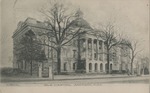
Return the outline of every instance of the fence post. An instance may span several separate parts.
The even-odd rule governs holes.
[[[39,63],[39,75],[38,73],[40,79],[42,76],[42,63]]]

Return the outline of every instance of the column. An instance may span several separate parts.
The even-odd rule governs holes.
[[[49,79],[53,79],[53,62],[49,57],[48,61],[48,65],[47,63],[48,66],[48,69]]]
[[[52,65],[49,65],[49,78],[52,79],[53,78],[52,69]]]
[[[94,60],[94,48],[93,44],[94,40],[92,39],[91,39],[92,51],[92,60]]]
[[[103,63],[102,62],[103,66],[103,72],[107,72],[105,70],[105,64]]]
[[[100,54],[99,49],[99,40],[97,38],[97,61],[99,61]],[[99,67],[99,66],[98,65],[98,67]]]
[[[97,61],[99,62],[100,53],[99,50],[99,40],[97,38]],[[97,72],[100,72],[100,64],[98,62]]]
[[[88,38],[85,38],[85,43],[86,53],[85,58],[86,56],[86,73],[90,72],[89,71],[89,70],[88,57],[89,57],[88,54]]]
[[[119,65],[120,62],[122,67],[121,56],[121,49],[119,48],[117,48],[117,52],[118,60],[117,60]]]
[[[140,75],[140,67],[138,63],[137,66],[137,75]]]
[[[103,62],[105,62],[105,52],[104,54],[105,50],[104,41],[102,41],[102,53],[103,51],[102,58]]]
[[[92,71],[90,72],[95,72],[95,63],[92,62]]]
[[[38,73],[40,79],[42,76],[42,63],[39,63],[39,75]]]
[[[98,72],[100,72],[100,63],[98,63],[97,73]]]

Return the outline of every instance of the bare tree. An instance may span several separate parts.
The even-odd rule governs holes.
[[[107,51],[104,51],[101,53],[97,53],[100,54],[104,53],[102,54],[106,54],[107,60],[107,72],[109,75],[110,71],[110,66],[109,68],[110,62],[110,57],[112,53],[111,54],[111,50],[114,46],[115,47],[120,44],[120,43],[122,39],[120,37],[122,36],[118,34],[116,34],[115,30],[115,26],[111,23],[109,22],[106,26],[102,26],[102,29],[100,30],[95,31],[94,33],[97,38],[102,38],[104,41],[104,46],[106,50]]]
[[[86,29],[84,28],[88,28],[87,25],[83,24],[79,21],[83,20],[82,17],[82,12],[79,10],[73,13],[71,13],[69,14],[68,8],[65,7],[64,4],[56,2],[52,4],[51,5],[51,9],[42,9],[40,12],[46,17],[46,21],[49,27],[49,31],[44,34],[45,35],[49,38],[53,38],[54,39],[49,39],[48,42],[52,44],[53,44],[53,46],[49,44],[45,43],[45,45],[47,45],[49,47],[54,48],[52,49],[56,50],[57,56],[57,69],[58,75],[61,71],[61,51],[62,47],[66,46],[75,38],[84,30]]]
[[[146,75],[144,74],[149,74],[149,69],[148,71],[149,66],[150,62],[149,64],[150,61],[148,57],[143,57],[142,59],[141,57],[141,62],[142,70],[141,68],[142,72],[141,74]]]
[[[26,33],[21,39],[16,47],[18,48],[15,49],[17,52],[19,62],[22,62],[24,59],[25,63],[25,68],[26,66],[26,62],[30,63],[30,72],[31,76],[33,74],[33,70],[35,66],[33,65],[33,61],[42,62],[44,60],[46,60],[46,56],[44,50],[43,50],[41,45],[39,45],[40,40],[39,42],[38,40],[34,34],[34,33],[30,31]]]
[[[121,43],[123,45],[127,46],[131,51],[129,56],[131,63],[131,74],[133,74],[133,66],[134,60],[138,53],[142,51],[143,50],[138,50],[139,42],[137,41],[132,41],[127,39],[123,39]]]

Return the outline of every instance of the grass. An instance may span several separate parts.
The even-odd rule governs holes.
[[[31,78],[38,77],[34,75],[32,76],[28,73],[20,69],[8,68],[1,68],[0,72],[1,70],[1,77],[3,78],[7,77],[8,78],[14,78],[12,77],[17,78],[22,78],[20,77],[25,78]],[[93,73],[82,73],[68,72],[62,72],[62,73],[58,75],[59,74],[54,74],[56,75],[60,76],[59,75],[74,76],[90,76],[105,75],[109,75],[105,73],[95,73],[97,72]],[[111,75],[118,75],[116,74],[108,74]]]
[[[0,69],[1,73],[0,71],[1,75],[2,78],[9,77],[7,78],[11,77],[9,78],[13,77],[17,78],[24,77],[25,78],[34,77],[36,76],[32,76],[28,73],[20,69],[15,69],[17,68],[13,69],[15,68],[2,68]]]

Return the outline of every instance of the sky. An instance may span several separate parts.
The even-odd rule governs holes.
[[[84,18],[94,27],[99,27],[100,24],[105,24],[110,21],[115,20],[116,28],[120,29],[119,30],[119,33],[123,33],[125,37],[126,36],[127,36],[133,40],[138,40],[140,43],[139,48],[144,50],[141,53],[141,55],[145,55],[148,56],[149,52],[149,4],[148,0],[64,0],[72,7],[79,8],[83,11],[84,15]],[[1,37],[0,39],[1,43],[1,66],[4,67],[12,67],[13,53],[13,44],[12,37],[13,33],[17,27],[18,22],[20,21],[24,21],[26,18],[31,17],[41,21],[43,21],[43,17],[41,15],[38,10],[42,7],[46,5],[49,0],[2,0],[1,3],[1,35],[0,33]]]

